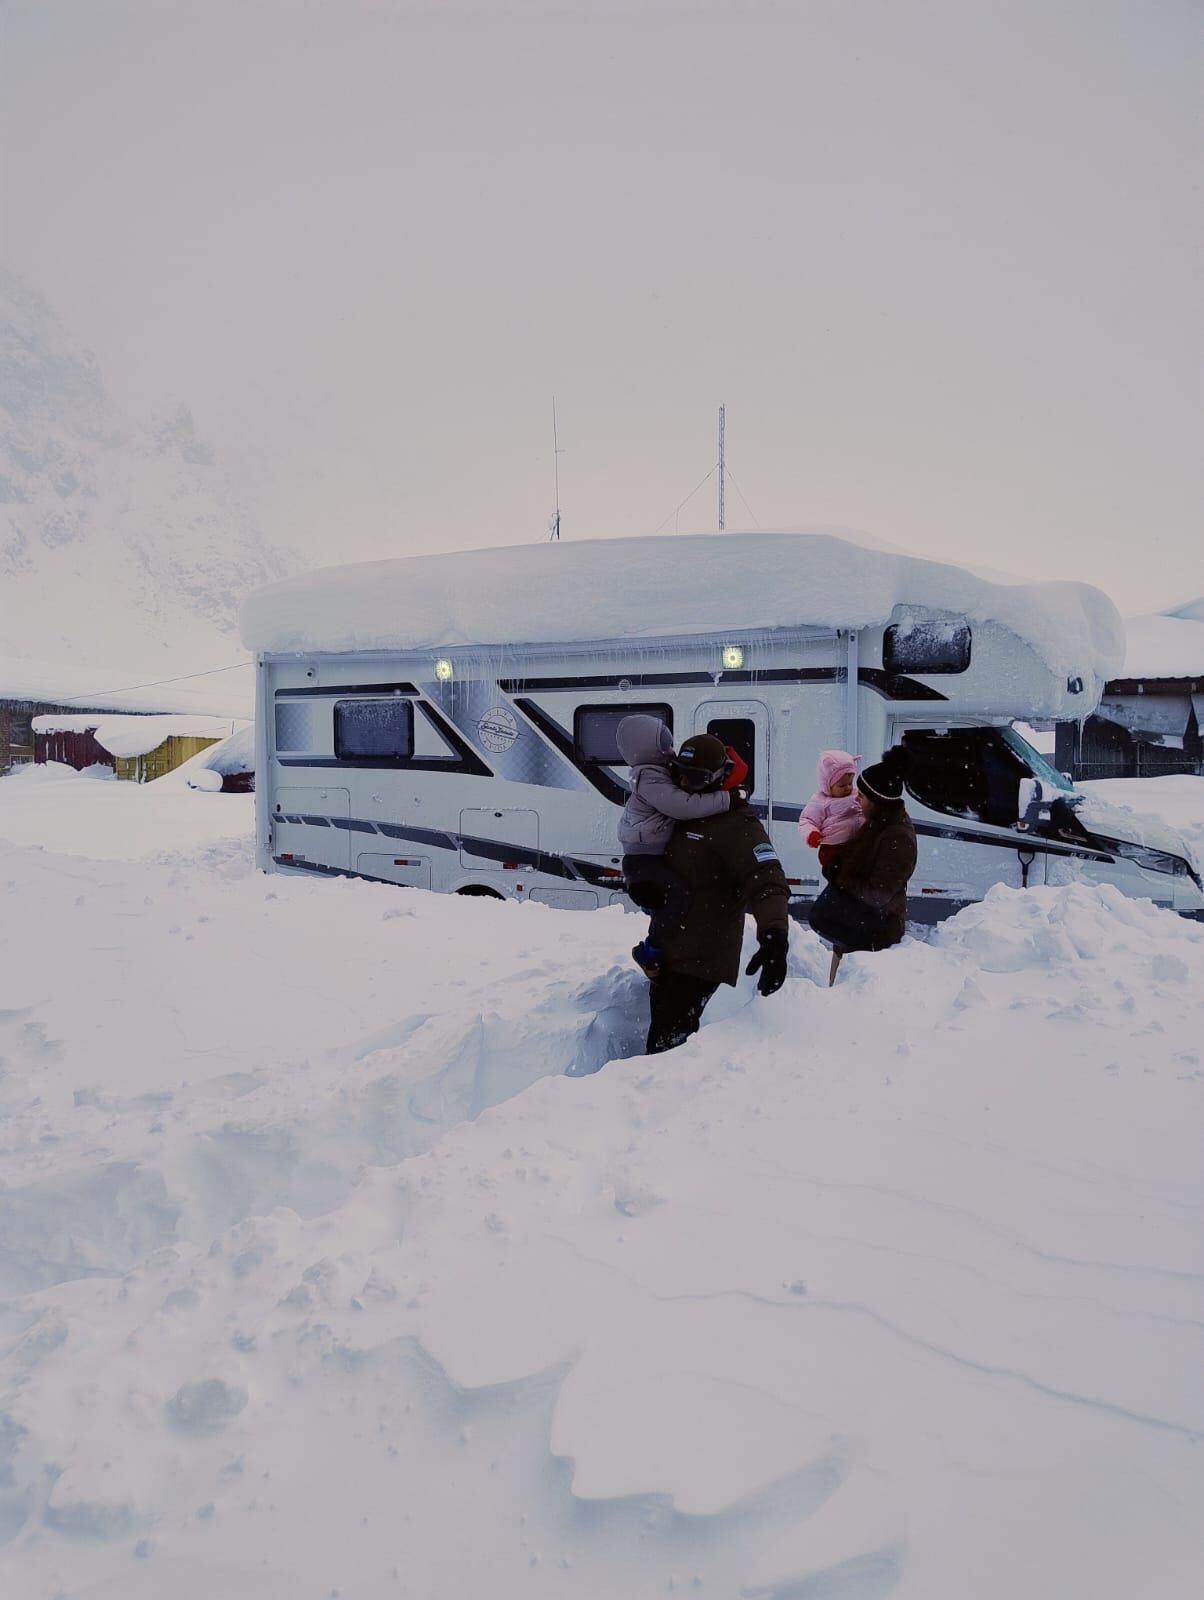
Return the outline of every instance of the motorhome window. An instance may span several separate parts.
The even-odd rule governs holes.
[[[909,621],[890,626],[885,630],[883,645],[883,666],[886,673],[909,674],[940,674],[961,673],[969,668],[971,656],[971,629],[965,624],[930,621]]]
[[[338,700],[334,707],[334,745],[336,758],[347,760],[367,759],[408,760],[413,754],[414,743],[412,702],[395,697],[393,699]]]
[[[626,765],[617,745],[617,728],[626,717],[639,714],[652,716],[672,729],[672,709],[666,704],[624,704],[601,706],[581,706],[576,709],[574,717],[574,744],[577,758],[606,765]]]
[[[748,767],[748,776],[744,784],[751,793],[756,791],[756,724],[751,718],[714,719],[708,723],[707,732],[716,737],[726,746],[736,751]]]
[[[1015,730],[1014,726],[999,730],[1003,740],[1008,746],[1030,770],[1031,774],[1047,785],[1068,794],[1075,792],[1074,784]]]
[[[993,727],[945,730],[913,730],[904,734],[902,743],[907,756],[906,782],[909,792],[922,803],[935,811],[1005,827],[1014,826],[1019,816],[1019,788],[1021,779],[1030,775],[1027,767]]]

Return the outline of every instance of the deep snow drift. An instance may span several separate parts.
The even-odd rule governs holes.
[[[242,839],[213,840],[249,803],[164,782],[146,789],[54,775],[0,782],[0,836],[36,801],[75,854],[0,844],[7,908],[0,941],[0,1591],[32,1600],[381,1600],[392,1595],[610,1600],[682,1592],[795,1600],[1057,1600],[1194,1594],[1204,1557],[1204,1252],[1201,1248],[1204,928],[1105,889],[1004,891],[885,957],[850,958],[829,992],[823,948],[798,934],[788,986],[770,1001],[727,991],[696,1042],[653,1063],[637,1055],[641,988],[627,961],[634,919],[429,896],[372,884],[257,877]],[[81,816],[112,796],[108,861],[80,854]],[[159,819],[152,839],[137,836],[146,801]],[[171,815],[187,843],[163,846]]]

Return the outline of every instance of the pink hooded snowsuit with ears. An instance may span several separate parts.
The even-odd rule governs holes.
[[[821,753],[817,766],[817,792],[811,797],[799,818],[799,831],[806,842],[812,833],[819,833],[819,843],[824,846],[844,844],[860,830],[865,820],[855,788],[848,796],[837,797],[830,794],[831,787],[845,775],[854,775],[858,758],[843,751],[828,750]]]

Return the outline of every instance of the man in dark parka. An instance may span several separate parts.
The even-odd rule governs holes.
[[[720,984],[735,984],[738,978],[746,912],[756,919],[759,946],[746,971],[760,974],[758,991],[765,996],[780,988],[786,977],[789,917],[789,888],[778,856],[760,819],[743,805],[699,821],[678,824],[665,857],[689,888],[689,901],[681,921],[666,940],[664,968],[651,983],[648,1054],[660,1053],[682,1043],[698,1030],[703,1010]],[[679,786],[700,793],[725,786],[733,767],[726,748],[714,736],[703,734],[684,741],[671,769]]]

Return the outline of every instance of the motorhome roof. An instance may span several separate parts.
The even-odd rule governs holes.
[[[488,549],[327,568],[265,587],[246,600],[241,615],[242,638],[249,649],[273,654],[448,649],[456,647],[635,641],[698,634],[739,637],[741,631],[805,626],[864,627],[883,624],[899,604],[1001,623],[1033,646],[1055,673],[1075,673],[1101,681],[1118,669],[1125,648],[1122,619],[1103,592],[1080,583],[1001,583],[956,566],[874,548],[831,534],[755,532],[582,541]]]

